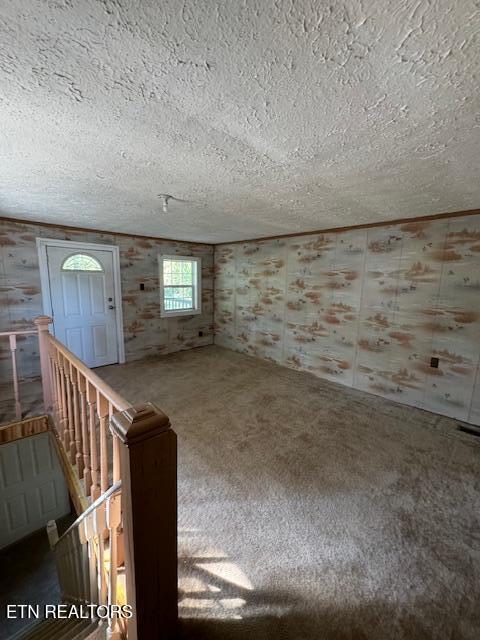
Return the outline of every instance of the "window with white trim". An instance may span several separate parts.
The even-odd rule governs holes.
[[[164,255],[159,257],[161,308],[161,316],[166,317],[201,314],[201,259],[188,256],[172,256]]]

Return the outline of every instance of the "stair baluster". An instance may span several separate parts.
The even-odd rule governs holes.
[[[78,384],[80,408],[80,417],[82,437],[83,472],[85,492],[88,497],[91,493],[91,487],[92,481],[90,463],[90,443],[88,417],[88,411],[86,393],[86,388],[87,384],[83,375],[78,371]]]

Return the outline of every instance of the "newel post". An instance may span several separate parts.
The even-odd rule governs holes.
[[[38,333],[39,349],[43,395],[45,412],[48,413],[51,411],[53,405],[49,358],[49,349],[48,340],[49,326],[54,320],[48,316],[40,316],[34,319],[34,323],[37,327]]]
[[[134,616],[128,622],[128,640],[146,639],[171,640],[176,637],[178,614],[177,559],[177,454],[176,435],[171,428],[168,417],[152,404],[148,403],[142,407],[132,408],[112,416],[110,426],[113,436],[120,438],[120,471],[122,486],[122,504],[124,535],[127,603],[133,606]]]

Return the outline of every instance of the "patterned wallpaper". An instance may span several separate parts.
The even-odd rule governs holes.
[[[349,386],[480,425],[480,215],[266,241],[217,246],[215,250],[215,343],[348,385]],[[35,237],[46,237],[119,245],[120,251],[126,361],[212,343],[213,328],[213,248],[208,245],[173,242],[84,231],[71,231],[0,220],[0,330],[29,328],[33,318],[42,312],[39,271]],[[159,312],[157,253],[194,255],[202,257],[202,314],[198,316],[162,319]],[[38,374],[36,337],[19,340],[19,369],[23,378]],[[8,380],[10,365],[8,341],[0,339],[0,381]],[[430,367],[430,357],[439,357],[439,368]],[[145,292],[139,289],[140,282],[145,282]]]
[[[476,424],[480,424],[480,215],[455,218],[262,241],[217,246],[215,250],[215,343],[313,374],[345,385]],[[431,356],[439,358],[439,368],[430,367]]]
[[[213,247],[209,245],[184,243],[84,231],[71,231],[40,226],[0,220],[0,330],[31,328],[32,319],[42,313],[42,307],[36,238],[43,237],[118,245],[120,252],[125,349],[127,362],[147,356],[161,354],[213,343]],[[202,315],[161,318],[157,258],[158,253],[192,255],[202,258]],[[22,378],[38,374],[38,358],[31,356],[37,353],[37,337],[19,340],[18,351],[19,370]],[[0,381],[9,381],[10,357],[7,339],[0,339]],[[146,289],[142,292],[139,287],[142,281]],[[201,330],[204,337],[198,337]]]

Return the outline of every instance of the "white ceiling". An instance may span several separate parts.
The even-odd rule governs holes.
[[[478,113],[479,15],[475,0],[275,0],[1,0],[0,13],[0,215],[92,228],[212,242],[247,238],[474,208],[480,205]],[[172,194],[190,203],[170,202],[168,215],[162,215],[158,193]]]

